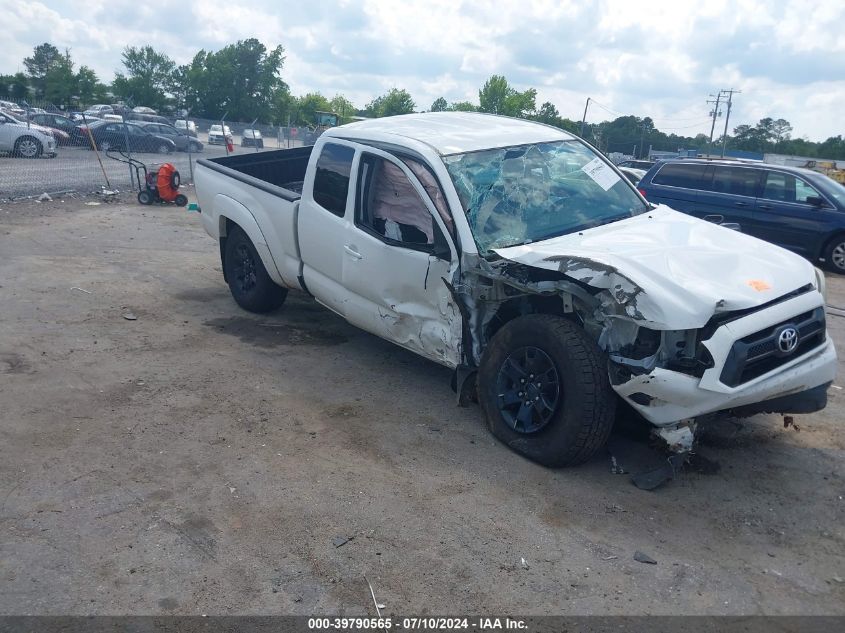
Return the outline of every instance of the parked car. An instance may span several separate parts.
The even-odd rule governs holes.
[[[628,159],[630,160],[625,160],[617,164],[617,167],[623,167],[628,168],[641,169],[646,171],[652,167],[655,163],[655,161],[644,160]]]
[[[59,145],[79,145],[86,141],[78,128],[78,123],[60,114],[44,113],[42,114],[30,114],[29,119],[31,123],[38,125],[51,130]]]
[[[201,142],[172,126],[168,124],[141,122],[135,123],[150,133],[167,138],[174,142],[177,150],[181,151],[202,152],[204,147]]]
[[[111,149],[126,151],[128,138],[129,144],[129,149],[134,152],[155,152],[165,154],[172,153],[176,148],[172,140],[149,133],[138,125],[130,123],[103,121],[97,121],[89,124],[89,128],[97,146],[102,151],[107,151]]]
[[[9,101],[0,101],[0,110],[11,115],[16,118],[25,116],[25,110],[14,103]]]
[[[509,447],[546,466],[583,463],[603,447],[613,425],[617,395],[641,414],[675,452],[692,449],[697,419],[718,412],[810,412],[824,408],[838,363],[825,323],[824,275],[803,258],[750,236],[675,211],[648,205],[607,159],[571,133],[532,122],[475,113],[442,112],[372,119],[326,130],[313,146],[198,160],[194,174],[201,221],[221,254],[224,277],[236,302],[248,311],[265,312],[280,307],[290,289],[301,291],[359,327],[452,370],[460,402],[479,400],[491,432]]]
[[[208,135],[208,145],[223,145],[227,143],[233,143],[233,136],[230,128],[227,124],[225,127],[225,141],[224,139],[223,130],[220,124],[215,124],[210,127]]]
[[[174,125],[178,130],[186,132],[189,135],[195,138],[197,137],[197,127],[195,122],[190,120],[181,119],[177,119],[174,124]]]
[[[133,108],[132,107],[132,111],[136,113],[144,114],[157,115],[158,113],[157,111],[149,107],[143,106],[137,106]]]
[[[628,167],[624,167],[617,165],[619,170],[631,183],[636,186],[640,181],[645,174],[647,170]]]
[[[241,147],[255,147],[262,148],[264,147],[263,138],[260,130],[247,128],[243,130],[242,135],[241,133],[242,138]]]
[[[702,218],[739,225],[741,231],[793,251],[814,262],[822,259],[831,270],[845,274],[845,186],[820,173],[806,169],[747,161],[733,160],[685,159],[661,162],[650,169],[638,185],[642,194],[652,203],[665,204],[677,210]]]
[[[56,156],[56,141],[54,137],[39,126],[35,125],[28,126],[23,122],[4,112],[0,112],[0,152],[10,153],[11,155],[26,158],[37,158],[43,155]]]
[[[127,121],[140,122],[150,122],[170,125],[170,121],[166,117],[159,115],[132,111],[125,114],[125,118]]]
[[[100,118],[107,114],[114,114],[114,111],[111,105],[101,104],[96,104],[98,105],[93,105],[84,111],[84,115],[87,117],[93,117]]]

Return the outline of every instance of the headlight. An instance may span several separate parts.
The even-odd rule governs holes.
[[[817,290],[821,293],[825,302],[827,302],[827,296],[826,281],[824,273],[820,268],[814,266],[815,272],[815,286]]]

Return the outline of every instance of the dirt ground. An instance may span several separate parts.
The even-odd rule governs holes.
[[[634,488],[627,475],[613,474],[608,451],[581,467],[551,471],[522,459],[488,436],[478,407],[456,408],[448,371],[354,328],[306,298],[292,295],[280,312],[261,318],[237,309],[222,279],[217,248],[193,215],[179,208],[142,208],[130,202],[89,206],[84,199],[0,206],[0,614],[375,614],[365,576],[388,614],[845,614],[845,479],[844,392],[834,387],[825,412],[794,418],[799,428],[784,428],[780,416],[767,415],[715,425],[699,450],[710,462],[652,493]],[[609,445],[620,466],[633,470],[653,456],[644,444],[617,432]],[[845,313],[831,309],[828,330],[845,351]],[[831,305],[845,307],[845,278],[828,276]],[[655,566],[633,560],[638,549],[658,561]]]

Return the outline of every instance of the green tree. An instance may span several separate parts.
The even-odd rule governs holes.
[[[356,111],[355,107],[351,101],[341,94],[337,94],[330,100],[330,111],[339,114],[339,124],[350,123]]]
[[[331,102],[325,97],[318,92],[314,92],[295,99],[294,104],[294,110],[295,114],[292,118],[292,122],[298,125],[315,125],[315,113],[320,110],[321,112],[332,111]]]
[[[0,75],[0,98],[15,101],[19,101],[27,98],[28,94],[28,78],[20,72],[13,75]]]
[[[783,118],[779,118],[773,122],[772,130],[776,145],[780,145],[784,141],[789,140],[793,128],[789,122]]]
[[[500,75],[492,75],[479,91],[479,111],[521,118],[527,118],[533,116],[536,110],[536,89],[531,88],[521,93],[509,85],[505,77]]]
[[[42,99],[45,97],[47,77],[49,72],[58,64],[62,61],[63,57],[57,48],[53,45],[49,43],[44,43],[34,47],[33,51],[33,55],[24,59],[23,63],[27,71],[30,84],[34,90],[34,94],[37,99]]]
[[[77,91],[78,83],[69,49],[64,54],[59,56],[51,65],[44,78],[44,89],[43,98],[50,103],[60,105],[70,104]]]
[[[412,113],[416,106],[411,96],[406,90],[402,89],[392,88],[389,92],[376,98],[367,105],[365,109],[369,116],[376,117],[384,117]]]
[[[187,107],[193,114],[215,119],[228,112],[228,120],[251,121],[255,119],[262,121],[278,120],[280,114],[279,105],[288,102],[280,93],[289,93],[289,88],[280,75],[285,59],[283,46],[278,46],[270,51],[254,37],[227,46],[216,52],[199,51],[185,71]]]
[[[472,103],[468,101],[462,101],[460,102],[453,102],[449,105],[448,109],[449,111],[470,112],[474,112],[478,111],[478,107]]]
[[[430,108],[430,112],[439,112],[444,111],[448,109],[448,105],[446,99],[442,97],[438,97],[432,104]]]
[[[169,102],[168,95],[172,94],[172,86],[173,76],[176,66],[175,62],[165,54],[157,51],[152,47],[148,45],[141,47],[126,46],[122,54],[122,58],[127,74],[117,72],[112,87],[114,94],[135,105],[142,105],[162,110]]]
[[[90,68],[84,65],[79,68],[76,77],[76,93],[74,96],[80,103],[84,104],[105,101],[107,97],[107,90],[105,85],[100,82],[95,72]]]

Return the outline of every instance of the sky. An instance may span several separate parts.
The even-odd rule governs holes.
[[[709,97],[723,89],[736,89],[728,129],[767,117],[787,119],[793,126],[792,136],[819,141],[845,132],[845,3],[841,0],[644,0],[500,0],[496,2],[452,0],[309,0],[84,0],[0,0],[3,20],[0,75],[24,70],[22,61],[39,43],[50,42],[62,50],[69,47],[74,62],[91,67],[108,83],[120,68],[123,47],[151,45],[183,65],[200,49],[217,50],[240,39],[256,37],[269,48],[282,44],[287,57],[281,74],[295,96],[317,91],[330,98],[340,92],[360,107],[394,87],[408,90],[420,110],[427,110],[436,98],[478,103],[478,90],[491,75],[504,75],[516,90],[537,89],[537,106],[550,100],[564,117],[580,121],[589,96],[588,123],[630,114],[652,118],[661,131],[687,136],[710,132]],[[717,133],[725,124],[724,113],[716,122]]]

